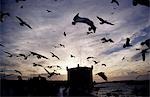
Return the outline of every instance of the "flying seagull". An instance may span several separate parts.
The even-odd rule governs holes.
[[[36,66],[43,67],[43,66],[39,64],[33,63],[34,68]]]
[[[100,72],[95,75],[98,75],[104,79],[106,81],[107,81],[107,77],[104,72]]]
[[[8,54],[9,56],[6,57],[13,57],[13,54],[12,54],[8,52],[4,51],[4,53]]]
[[[47,73],[49,74],[48,78],[52,77],[54,75],[60,75],[60,73],[50,72],[45,68],[44,68]]]
[[[52,66],[47,66],[47,68],[51,68],[50,69],[54,67]]]
[[[102,43],[110,42],[113,43],[115,42],[111,39],[106,39],[105,37],[101,39]]]
[[[27,55],[23,54],[18,54],[20,55],[16,57],[22,56],[23,58],[24,56],[24,60],[28,60],[26,59],[32,54]]]
[[[104,24],[115,25],[111,23],[106,20],[103,19],[97,16],[97,17],[100,21],[100,24]]]
[[[56,57],[59,61],[61,59],[53,53],[51,52],[50,52],[52,55],[52,57]]]
[[[66,36],[66,32],[64,32],[64,36]]]
[[[96,64],[95,65],[99,63],[99,62],[94,60],[92,61]]]
[[[15,72],[20,74],[21,76],[22,74],[20,71],[16,70],[14,70]]]
[[[123,46],[123,48],[129,47],[133,45],[130,44],[130,38],[126,38],[126,42]]]
[[[74,55],[70,55],[71,58],[75,58],[75,56]]]
[[[73,19],[72,25],[75,25],[77,23],[84,23],[90,26],[88,30],[90,31],[93,30],[94,34],[96,32],[96,28],[94,24],[94,22],[87,18],[81,17],[79,16],[79,12]]]
[[[37,56],[38,59],[45,58],[43,59],[48,59],[48,58],[40,54],[30,51],[30,52],[33,56]]]
[[[52,11],[48,10],[45,10],[49,13],[49,12],[53,12]]]
[[[119,7],[119,2],[116,0],[112,0],[111,3],[116,3]]]
[[[6,13],[4,12],[0,12],[0,21],[3,22],[5,17],[6,16],[10,16],[10,15],[7,11]]]
[[[31,29],[33,28],[19,17],[17,15],[16,18],[20,21],[19,25],[20,23],[20,26],[26,26]]]
[[[150,50],[150,39],[148,39],[143,42],[141,42],[142,47],[144,45],[146,45]]]
[[[61,66],[57,65],[56,67],[60,69],[62,69]]]
[[[106,67],[106,64],[101,64],[101,65]]]
[[[2,44],[0,44],[1,47],[6,47]]]
[[[65,45],[61,44],[58,44],[62,47],[65,48]]]
[[[92,32],[87,32],[87,35],[94,33]]]

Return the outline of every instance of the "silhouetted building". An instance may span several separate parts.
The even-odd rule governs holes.
[[[67,74],[68,78],[68,84],[70,89],[69,90],[69,95],[71,96],[75,96],[79,95],[82,96],[82,95],[86,96],[87,93],[87,97],[89,93],[93,87],[93,79],[92,75],[93,65],[91,68],[87,67],[79,67],[79,63],[77,68],[70,68],[70,70],[67,66],[68,76]]]

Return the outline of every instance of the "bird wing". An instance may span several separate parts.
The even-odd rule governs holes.
[[[20,71],[16,70],[14,71],[22,75],[22,73]]]
[[[50,75],[52,74],[45,68],[44,68],[46,72]]]
[[[96,73],[101,77],[106,81],[107,81],[107,77],[104,72],[99,72],[101,73]]]
[[[103,19],[97,16],[97,18],[101,21],[105,21]]]
[[[119,6],[119,2],[117,0],[113,1]]]
[[[32,29],[33,28],[29,25],[30,24],[24,23],[28,28]]]
[[[58,56],[54,55],[59,61],[60,59]]]
[[[20,22],[24,22],[20,17],[16,16],[16,17]]]
[[[105,23],[111,25],[115,25],[107,21],[105,21]]]

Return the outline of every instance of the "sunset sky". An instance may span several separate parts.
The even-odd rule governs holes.
[[[53,76],[50,80],[65,80],[67,72],[66,69],[67,65],[69,68],[76,67],[78,63],[82,67],[86,66],[90,68],[93,64],[93,75],[95,80],[104,81],[99,77],[94,75],[99,72],[104,72],[108,76],[108,80],[116,80],[135,79],[137,75],[147,75],[148,71],[150,71],[149,54],[146,55],[146,60],[142,62],[142,57],[139,50],[138,52],[135,48],[146,48],[146,46],[143,47],[139,44],[149,38],[150,25],[149,16],[149,8],[145,6],[140,5],[134,6],[132,4],[132,0],[118,0],[119,6],[115,3],[111,3],[110,4],[111,0],[51,0],[31,0],[21,1],[18,3],[14,2],[17,0],[1,0],[1,7],[3,12],[10,12],[10,17],[6,16],[4,22],[0,24],[1,29],[0,34],[0,43],[6,47],[0,47],[0,65],[1,63],[0,70],[5,72],[0,72],[1,76],[5,74],[15,74],[12,76],[7,77],[15,79],[18,74],[13,70],[18,70],[22,72],[23,76],[26,78],[40,74],[44,76],[48,76],[46,72],[42,67],[33,67],[33,63],[42,64],[44,67],[54,65],[58,65],[62,67],[62,69],[56,72],[63,74],[59,76]],[[85,34],[88,30],[88,25],[81,23],[77,23],[76,25],[72,25],[73,17],[79,12],[79,16],[88,18],[93,21],[97,28],[96,32],[89,35]],[[48,57],[50,59],[38,59],[34,56],[30,56],[27,60],[24,60],[23,57],[7,57],[7,54],[2,51],[6,51],[11,53],[14,55],[21,54],[28,54],[32,51]],[[28,23],[32,28],[32,29],[27,28],[29,27],[19,25],[19,22],[16,16],[20,17],[22,19]],[[99,24],[100,21],[95,17],[98,16],[116,25],[102,24],[104,25]],[[133,46],[127,48],[123,48],[123,45],[126,41],[127,37],[131,39],[131,43]],[[102,37],[111,38],[115,43],[102,43],[101,39]],[[92,60],[87,61],[86,57],[95,57],[94,61],[95,60],[101,62],[98,64],[96,66]],[[58,60],[52,56],[50,52],[52,52],[58,56],[61,60]],[[55,46],[59,46],[59,44],[65,45],[65,48],[61,47],[55,49]],[[51,72],[55,69],[46,68]],[[76,57],[71,59],[70,55],[74,55]],[[62,33],[66,32],[66,38]],[[107,66],[103,66],[100,64],[106,64]],[[49,14],[46,10],[50,10]],[[126,59],[122,60],[123,56]],[[19,8],[22,6],[23,4],[23,8]]]

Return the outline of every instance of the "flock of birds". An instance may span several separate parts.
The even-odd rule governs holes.
[[[83,23],[88,25],[89,26],[88,30],[90,31],[86,33],[88,34],[87,35],[94,33],[96,33],[96,31],[97,27],[95,26],[93,21],[88,18],[84,17],[80,17],[78,12],[78,14],[74,16],[73,20],[72,25],[76,25],[78,23]],[[31,56],[36,56],[37,59],[41,59],[42,58],[48,60],[49,58],[41,54],[31,51],[30,50],[28,54],[23,54],[21,53],[16,55],[16,54],[11,53],[7,51],[2,51],[7,54],[7,57],[23,57],[25,61],[26,60]],[[46,69],[48,68],[51,69],[53,68],[62,69],[62,67],[57,65],[55,66],[48,66],[44,67],[43,65],[35,63],[33,63],[33,67],[42,67],[47,73],[48,74],[48,78],[50,78],[54,75],[60,75],[60,73],[56,73],[57,70],[52,71],[54,72],[50,72]],[[141,50],[140,52],[142,56],[144,62],[145,60],[145,56],[146,58],[145,54],[149,52],[148,51],[150,48],[150,39],[148,39],[146,40],[142,42],[141,41],[141,46],[145,45],[148,47],[145,49],[135,49],[137,50]],[[25,26],[29,28],[29,29],[33,29],[28,23],[18,16],[16,16],[16,18],[19,22],[20,26]],[[10,13],[6,12],[0,12],[0,19],[1,23],[4,22],[5,18],[10,16]],[[99,20],[101,25],[105,24],[110,25],[116,25],[98,16],[96,16],[98,20]],[[130,42],[130,38],[126,38],[126,42],[124,43],[123,48],[132,47],[132,43]],[[95,65],[100,63],[100,61],[94,60],[97,58],[89,56],[91,57],[86,57],[87,61],[92,61]],[[104,37],[101,39],[102,43],[108,43],[106,42],[114,43],[114,41],[110,38],[108,38],[108,39]],[[107,77],[104,72],[100,72],[95,75],[98,75],[103,78],[103,79],[107,81]],[[61,60],[61,58],[52,52],[50,52],[51,56],[52,57],[58,59],[56,60]],[[19,74],[18,78],[21,79],[22,73],[19,71],[18,70],[14,70],[15,72]],[[65,45],[61,44],[57,44],[59,45],[53,47],[57,48],[61,47],[65,48]],[[111,3],[116,3],[119,7],[119,2],[116,0],[112,0]],[[27,1],[25,0],[16,0],[16,3],[18,3],[22,1]],[[72,58],[76,58],[75,56],[71,54],[70,57]],[[6,46],[1,43],[0,44],[1,47],[5,47]],[[67,36],[66,32],[65,32],[62,34],[66,37]],[[103,63],[102,65],[101,63],[101,65],[106,67],[107,65]],[[45,11],[49,12],[48,13],[53,11],[47,10]],[[126,58],[124,57],[121,59],[123,60]],[[23,4],[22,6],[19,8],[23,8]],[[54,0],[56,1],[58,0]]]

